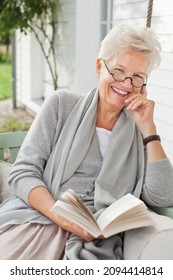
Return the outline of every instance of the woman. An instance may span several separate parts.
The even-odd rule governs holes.
[[[79,258],[122,259],[122,234],[106,239],[96,240],[88,233],[76,225],[50,211],[55,202],[67,188],[71,188],[81,195],[86,202],[97,215],[106,207],[117,199],[130,192],[150,204],[158,206],[168,206],[173,204],[172,182],[173,178],[173,169],[162,147],[153,118],[154,102],[147,99],[146,85],[149,72],[159,64],[160,58],[159,54],[160,46],[155,35],[152,30],[143,28],[136,30],[125,25],[111,30],[102,42],[98,58],[96,62],[96,69],[98,77],[98,88],[84,96],[62,91],[56,93],[46,100],[35,120],[23,144],[9,177],[9,183],[15,194],[4,202],[0,209],[0,259],[59,259],[63,257],[65,245],[70,233],[72,233],[66,247],[66,255],[68,259]],[[113,243],[116,249],[107,256],[96,250]]]

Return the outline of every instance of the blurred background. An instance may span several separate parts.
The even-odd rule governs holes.
[[[28,129],[45,98],[51,94],[57,89],[66,88],[83,94],[97,85],[97,78],[95,72],[95,64],[101,40],[112,27],[119,24],[128,24],[132,25],[146,26],[148,7],[149,1],[145,0],[48,0],[21,0],[19,5],[19,0],[1,0],[0,11],[0,126],[0,132],[22,130],[28,130]],[[171,0],[153,0],[151,27],[156,31],[162,46],[162,60],[159,68],[153,72],[148,81],[148,90],[149,98],[154,99],[156,103],[155,116],[155,121],[158,128],[158,132],[161,136],[163,145],[169,158],[173,161],[173,30],[172,26],[173,22],[173,12]]]

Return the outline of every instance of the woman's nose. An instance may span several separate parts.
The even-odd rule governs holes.
[[[131,77],[126,77],[123,82],[123,85],[124,83],[126,87],[131,88],[133,86],[132,81],[133,81]]]

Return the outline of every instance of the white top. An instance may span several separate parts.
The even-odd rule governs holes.
[[[101,153],[104,159],[109,142],[111,134],[111,131],[108,130],[103,128],[96,127],[96,129],[98,137],[100,148]]]

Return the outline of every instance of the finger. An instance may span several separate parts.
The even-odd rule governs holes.
[[[97,238],[100,239],[104,239],[106,238],[102,235],[101,235]]]
[[[139,98],[134,99],[136,100],[131,101],[129,105],[127,107],[128,110],[135,110],[136,109],[143,104],[143,99]]]
[[[141,99],[145,98],[140,94],[139,93],[134,95],[133,95],[129,97],[126,99],[125,100],[126,105],[127,104],[132,102],[135,101],[135,100],[140,98]]]
[[[141,93],[144,98],[147,98],[147,93],[146,86],[143,86],[141,89]]]
[[[83,228],[83,235],[85,239],[86,240],[90,241],[94,239],[94,237],[89,233],[85,230]]]
[[[94,239],[94,237],[85,230],[83,229],[79,226],[75,224],[73,226],[73,231],[72,229],[73,233],[74,233],[81,237],[87,241],[90,241]]]

